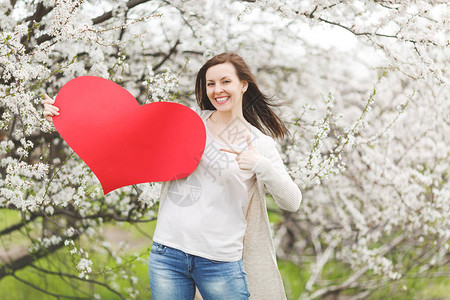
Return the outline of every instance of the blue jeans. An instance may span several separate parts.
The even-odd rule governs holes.
[[[250,295],[248,289],[247,277],[243,267],[242,260],[231,262],[227,262],[215,261],[193,255],[187,254],[185,252],[153,242],[149,259],[149,276],[152,298],[155,300],[190,300],[194,299],[195,293],[197,287],[204,300],[231,300],[248,299]]]

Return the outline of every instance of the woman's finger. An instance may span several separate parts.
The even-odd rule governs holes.
[[[43,99],[45,100],[42,100],[43,105],[44,104],[53,105],[54,103],[54,101],[47,100]]]
[[[54,117],[50,114],[48,114],[44,113],[44,118],[48,121],[52,122],[52,117]]]
[[[55,115],[59,115],[59,112],[58,112],[54,110],[47,110],[47,112],[46,110],[47,114],[54,116]]]
[[[46,111],[51,112],[55,114],[57,113],[60,114],[58,113],[59,109],[57,107],[51,106],[45,106],[44,111],[44,112]]]
[[[59,115],[59,113],[55,111],[47,110],[45,111],[44,112],[44,116],[52,116],[52,117],[56,115]]]
[[[55,100],[50,97],[46,94],[44,92],[44,98],[48,101],[50,101],[50,103],[54,103]]]
[[[241,153],[239,152],[234,150],[223,148],[218,149],[225,152],[229,152],[230,153],[239,155]]]
[[[52,108],[45,108],[44,113],[43,112],[44,117],[49,116],[54,117],[52,116],[59,115],[59,112],[56,110]]]
[[[44,107],[46,110],[50,109],[52,110],[59,111],[59,108],[53,105],[49,104],[46,104],[45,102]]]

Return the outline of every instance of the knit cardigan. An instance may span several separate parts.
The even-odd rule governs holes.
[[[247,215],[247,227],[244,235],[243,246],[243,261],[249,285],[250,299],[257,300],[285,300],[286,296],[282,280],[277,265],[275,251],[272,238],[272,233],[268,217],[265,198],[265,187],[272,196],[276,203],[281,209],[293,212],[297,211],[302,199],[302,195],[298,187],[292,180],[287,171],[277,150],[275,141],[271,138],[252,126],[252,131],[256,136],[252,143],[260,154],[260,158],[252,170],[256,175],[256,180],[248,192],[249,204]],[[160,209],[166,199],[172,181],[162,183],[160,199]],[[204,121],[212,114],[213,110],[196,111]],[[200,294],[197,290],[195,299],[202,299]]]

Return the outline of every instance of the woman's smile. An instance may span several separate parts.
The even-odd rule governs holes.
[[[229,102],[227,101],[231,98],[228,96],[221,96],[223,97],[219,97],[215,98],[215,99],[218,104],[223,104],[227,102]]]

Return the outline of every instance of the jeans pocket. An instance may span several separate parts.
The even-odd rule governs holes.
[[[164,254],[166,251],[167,247],[163,245],[156,242],[153,242],[152,246],[151,247],[151,253],[160,254]]]
[[[240,269],[241,273],[245,275],[246,277],[247,275],[247,273],[246,273],[244,265],[242,259],[239,261],[238,262]]]

